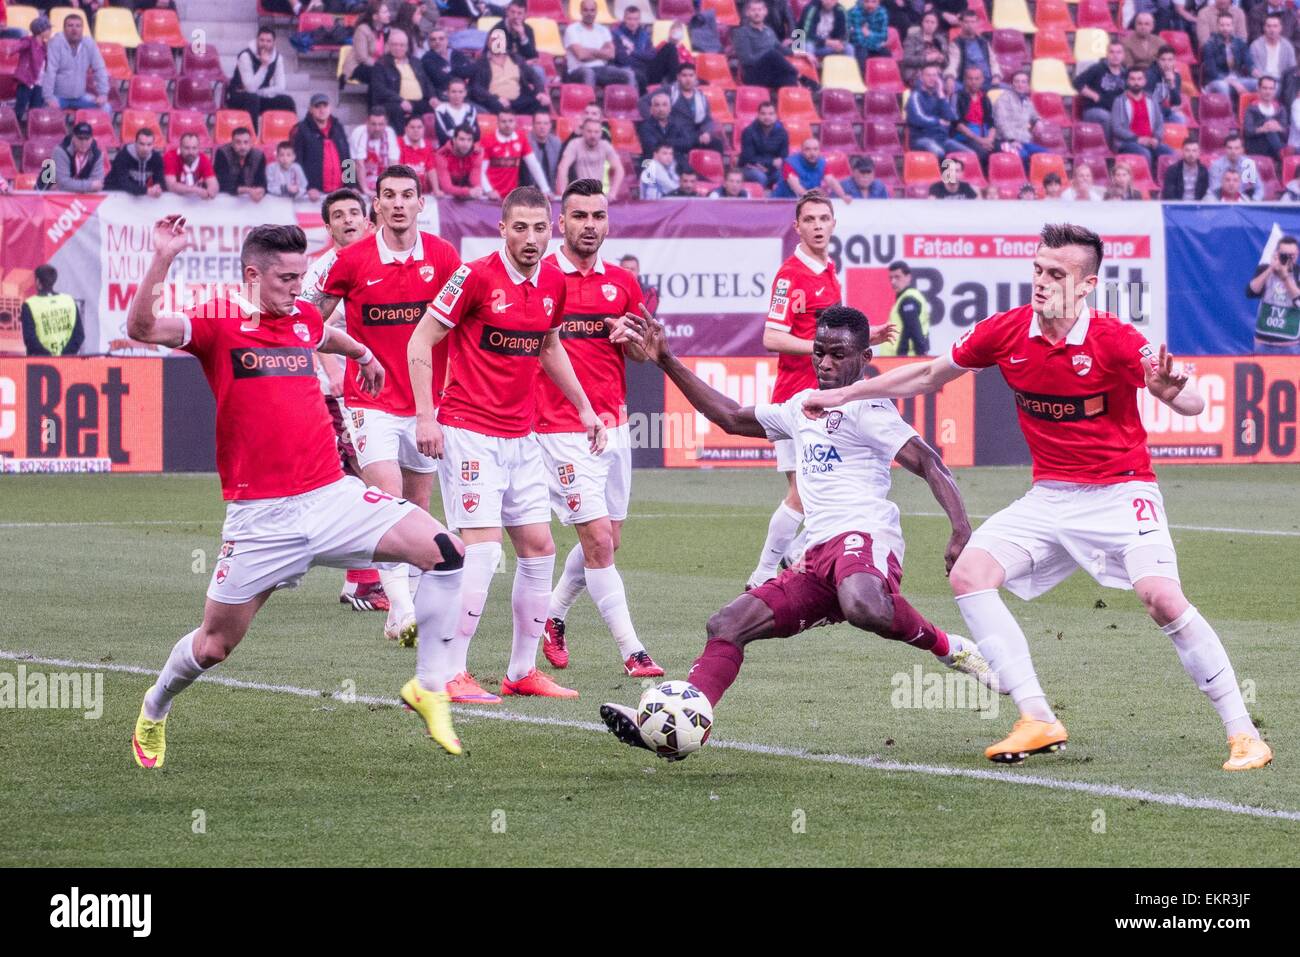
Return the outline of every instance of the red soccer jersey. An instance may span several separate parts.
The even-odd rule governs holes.
[[[815,337],[816,317],[823,308],[840,304],[842,296],[841,287],[832,262],[821,263],[806,254],[801,246],[796,246],[794,254],[785,261],[777,272],[772,290],[766,326],[810,341]],[[783,354],[779,354],[777,375],[771,398],[771,403],[780,403],[803,390],[818,387],[811,356]]]
[[[488,183],[499,196],[504,197],[519,185],[519,171],[522,160],[532,152],[528,139],[517,131],[508,139],[503,139],[494,131],[483,137],[480,145],[488,164],[487,173]]]
[[[1029,304],[988,317],[971,328],[951,349],[952,362],[965,369],[979,369],[997,365],[1014,393],[1020,424],[1031,453],[1034,481],[1050,480],[1089,484],[1112,484],[1137,480],[1154,481],[1146,433],[1139,416],[1137,389],[1145,385],[1144,364],[1152,354],[1144,336],[1109,313],[1084,312],[1065,339],[1053,346],[1046,341]]]
[[[399,260],[383,241],[383,228],[341,250],[324,283],[325,294],[343,297],[346,333],[372,350],[386,369],[385,383],[378,397],[367,394],[356,384],[357,365],[349,359],[345,375],[345,404],[350,408],[372,408],[400,416],[412,416],[416,413],[407,360],[407,345],[430,300],[460,265],[460,258],[449,243],[428,233],[420,232],[420,240],[405,260]],[[445,353],[434,350],[434,397],[440,392],[445,365]]]
[[[541,261],[531,278],[524,278],[505,258],[504,249],[459,267],[432,303],[435,314],[451,330],[448,379],[438,422],[491,436],[513,438],[528,435],[534,428],[537,380],[542,373],[539,358],[545,334],[559,326],[565,309],[565,276],[551,263]]]
[[[192,167],[184,165],[177,149],[171,149],[164,154],[164,176],[174,176],[180,184],[191,186],[201,185],[207,178],[216,176],[211,162],[205,154],[199,152]]]
[[[622,348],[609,341],[610,328],[605,318],[619,316],[629,311],[639,315],[643,300],[637,278],[630,273],[597,257],[592,271],[584,276],[561,252],[547,256],[545,261],[556,265],[565,276],[566,305],[559,332],[578,379],[595,411],[610,428],[626,422],[626,395],[625,360]],[[539,382],[537,421],[535,429],[538,433],[584,432],[577,410],[548,376],[542,375]]]
[[[198,357],[216,400],[216,449],[218,470],[225,500],[276,498],[305,493],[343,478],[330,417],[321,398],[314,367],[314,351],[325,334],[320,312],[301,300],[289,316],[262,314],[252,321],[253,307],[242,300],[220,300],[204,303],[184,313],[190,325],[187,340],[181,348]]]

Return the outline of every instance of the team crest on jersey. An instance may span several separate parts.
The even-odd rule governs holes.
[[[1077,354],[1072,357],[1072,362],[1076,373],[1080,376],[1085,376],[1091,371],[1092,365],[1092,356],[1085,354]]]
[[[363,410],[353,410],[350,412],[353,425],[353,428],[358,430],[362,428],[364,424],[364,414]]]
[[[572,485],[576,480],[576,476],[575,469],[573,464],[562,464],[557,467],[557,472],[560,484],[564,486]]]
[[[576,512],[580,510],[581,506],[581,495],[578,493],[572,493],[567,496],[566,501],[569,508],[572,512]]]
[[[462,496],[462,502],[463,506],[467,512],[474,512],[479,504],[480,496],[476,493],[464,493]]]
[[[840,411],[832,411],[827,414],[826,423],[826,430],[828,434],[837,431],[843,419],[843,413]]]
[[[608,283],[602,285],[601,290],[607,301],[612,302],[616,299],[618,292],[617,286]]]
[[[420,267],[419,272],[420,278],[425,282],[431,282],[435,276],[435,271],[433,267],[427,264]]]
[[[543,305],[547,316],[550,317],[553,313],[555,304],[554,299],[548,296],[543,298]]]
[[[357,440],[356,447],[358,453],[364,452],[367,442],[367,437],[363,435]]]
[[[463,482],[472,482],[478,480],[480,473],[480,462],[477,460],[463,460],[461,464],[461,477]]]
[[[294,323],[293,330],[298,337],[304,342],[310,342],[310,332],[308,326],[304,323]]]

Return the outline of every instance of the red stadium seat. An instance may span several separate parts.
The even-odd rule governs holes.
[[[1062,128],[1054,123],[1042,121],[1035,126],[1033,134],[1033,143],[1058,154],[1063,155],[1068,151]]]
[[[899,70],[898,64],[895,60],[882,57],[871,57],[866,60],[866,71],[865,82],[868,90],[898,94],[903,92],[905,88]]]
[[[804,120],[793,119],[782,123],[788,134],[792,151],[797,151],[805,140],[813,135],[812,125]]]
[[[183,75],[176,80],[175,93],[175,105],[178,109],[199,110],[205,113],[213,113],[219,108],[212,82],[205,79]]]
[[[875,154],[901,155],[904,151],[898,132],[898,126],[894,123],[871,122],[864,125],[864,144],[867,152]]]
[[[847,122],[837,121],[823,121],[821,128],[821,142],[823,149],[843,151],[849,153],[856,153],[860,151],[860,146],[852,124]]]
[[[270,145],[275,145],[282,141],[290,139],[298,120],[297,116],[293,111],[285,110],[266,110],[260,114],[260,138],[263,143]]]
[[[142,43],[136,50],[136,74],[142,76],[148,76],[171,79],[178,75],[172,50],[166,44],[156,43]]]
[[[897,61],[901,61],[903,54],[903,49],[898,30],[894,26],[887,27],[887,38],[886,47],[890,52],[893,59]]]
[[[167,81],[157,77],[136,75],[130,82],[127,99],[127,108],[163,112],[170,110],[171,106],[167,93]]]
[[[224,83],[227,78],[220,61],[218,50],[210,44],[204,44],[201,51],[195,49],[194,45],[187,45],[182,53],[181,76],[207,81],[212,84]]]
[[[1056,27],[1063,31],[1074,31],[1074,23],[1069,13],[1069,7],[1065,0],[1037,0],[1034,23],[1040,30]]]
[[[990,33],[993,29],[984,0],[968,0],[967,4],[967,8],[976,12],[978,20],[977,32],[982,33]]]
[[[172,146],[178,145],[182,135],[186,135],[192,133],[198,136],[201,149],[209,149],[214,145],[207,126],[207,119],[206,114],[193,110],[177,109],[170,112],[168,116],[168,143]]]
[[[146,43],[161,43],[177,49],[187,46],[188,41],[181,31],[179,19],[175,10],[165,9],[144,10],[140,16],[140,38]]]
[[[823,153],[826,160],[826,175],[838,179],[847,179],[851,174],[850,164],[846,154],[840,151],[828,151]]]
[[[1099,156],[1074,158],[1074,168],[1077,169],[1081,164],[1089,167],[1093,174],[1094,186],[1104,190],[1110,184],[1110,178],[1106,160]]]
[[[1235,133],[1230,126],[1216,124],[1202,125],[1200,132],[1199,139],[1203,161],[1210,162],[1220,153],[1224,150],[1227,137]]]
[[[754,86],[741,86],[737,88],[735,110],[738,118],[742,116],[751,118],[757,114],[758,107],[764,103],[771,102],[771,94],[767,88]]]
[[[76,111],[73,122],[78,123],[85,122],[91,124],[93,136],[103,151],[118,147],[120,142],[114,129],[112,118],[107,112],[99,109],[81,109]]]
[[[106,70],[111,80],[118,82],[128,82],[133,73],[125,48],[121,43],[104,41],[97,44],[105,64]]]
[[[1060,94],[1048,92],[1031,93],[1031,101],[1042,119],[1054,123],[1063,128],[1070,128],[1073,124],[1073,119],[1064,107],[1063,99]]]
[[[1147,193],[1154,191],[1158,192],[1159,187],[1153,179],[1149,165],[1145,158],[1134,154],[1118,154],[1114,161],[1116,167],[1124,166],[1131,170],[1134,188]]]
[[[617,117],[610,117],[608,121],[610,128],[612,144],[617,152],[629,152],[639,154],[641,149],[634,121]]]
[[[20,143],[25,139],[13,107],[6,105],[0,105],[0,143],[5,144],[6,148],[10,145]]]
[[[1233,126],[1236,122],[1236,116],[1233,111],[1230,96],[1223,94],[1206,92],[1200,96],[1198,108],[1200,125]]]
[[[688,155],[688,161],[691,167],[698,173],[701,180],[713,187],[715,187],[721,183],[724,177],[724,169],[721,154],[716,151],[708,149],[692,149]]]
[[[1033,59],[1048,58],[1058,59],[1067,64],[1073,64],[1075,60],[1071,43],[1065,31],[1056,27],[1041,28],[1035,36],[1033,48]],[[1007,67],[1003,64],[1003,75],[1007,76]]]
[[[821,119],[814,104],[809,90],[800,86],[779,88],[777,102],[778,116],[782,123],[787,126],[792,122],[801,121],[811,124],[820,123]]]
[[[595,102],[596,96],[595,90],[591,86],[575,83],[562,83],[560,89],[559,112],[563,115],[572,117],[581,114],[588,104]]]
[[[923,150],[915,150],[904,153],[903,183],[908,186],[920,185],[926,187],[940,179],[940,171],[938,159],[933,153]]]
[[[960,159],[963,165],[962,179],[978,191],[987,187],[988,183],[981,168],[978,156],[972,152],[952,151],[946,154],[945,159],[952,158]]]
[[[745,181],[743,185],[750,198],[759,199],[764,198],[765,193],[763,184],[759,183]]]
[[[1262,198],[1268,200],[1276,198],[1281,191],[1275,164],[1271,157],[1259,155],[1252,155],[1251,158],[1255,161],[1259,174],[1259,182],[1264,191]]]
[[[1014,71],[1026,66],[1029,61],[1029,53],[1024,35],[1018,31],[1007,29],[993,30],[990,44],[992,52],[1000,67],[1003,77],[1009,78]]]
[[[148,128],[154,131],[156,140],[162,143],[162,133],[158,115],[151,111],[126,109],[121,116],[121,135],[123,143],[128,143],[133,141],[138,130],[142,128]]]
[[[1017,154],[1005,152],[994,152],[989,155],[988,162],[988,180],[990,184],[1005,190],[1017,190],[1027,181],[1025,175],[1024,168],[1020,158]]]
[[[18,67],[19,60],[18,39],[0,39],[0,76],[9,76],[15,73]]]
[[[696,53],[695,58],[695,63],[699,80],[704,86],[714,86],[726,90],[735,88],[736,84],[731,72],[726,55],[721,53]]]
[[[217,146],[221,146],[230,141],[234,130],[241,127],[247,127],[253,134],[255,143],[257,142],[256,133],[256,126],[247,112],[242,110],[222,109],[215,114],[213,137]]]
[[[875,167],[875,177],[890,189],[891,195],[897,195],[904,187],[895,165],[893,155],[882,153],[873,153],[869,155]]]
[[[700,13],[711,10],[716,13],[716,22],[721,25],[732,27],[740,25],[741,21],[735,0],[702,0],[700,7]]]
[[[299,14],[297,32],[308,33],[319,28],[332,28],[335,19],[340,15],[325,12],[308,12]],[[332,53],[337,52],[341,47],[337,44],[318,44],[312,47],[312,51],[322,51]]]
[[[13,183],[19,173],[18,167],[15,163],[13,154],[12,147],[9,143],[0,142],[0,176]]]
[[[23,158],[21,170],[25,173],[34,174],[41,172],[42,167],[46,160],[52,159],[54,150],[59,144],[60,140],[52,138],[44,137],[42,138],[30,139],[22,146]]]
[[[1077,122],[1073,130],[1073,152],[1076,157],[1086,157],[1099,156],[1105,158],[1111,156],[1111,151],[1107,143],[1104,130],[1099,124],[1083,122]]]
[[[678,20],[689,21],[695,14],[695,6],[692,0],[659,0],[657,18],[663,20]]]
[[[1190,66],[1197,64],[1197,54],[1190,41],[1188,34],[1182,30],[1166,30],[1159,33],[1162,40],[1168,45],[1174,49],[1177,60]]]
[[[711,115],[715,123],[727,125],[734,124],[736,120],[726,99],[725,91],[717,86],[703,86],[699,88],[709,105]]]
[[[27,128],[27,138],[32,139],[46,139],[53,138],[60,141],[67,133],[64,111],[56,107],[30,108],[26,116]]]
[[[527,0],[526,13],[527,18],[540,17],[553,20],[558,24],[568,23],[568,14],[564,4],[559,0]],[[445,24],[446,17],[441,22]]]
[[[1300,167],[1300,154],[1292,154],[1283,157],[1283,163],[1282,182],[1284,185],[1297,176],[1297,168]]]
[[[834,120],[842,120],[848,122],[854,122],[858,120],[859,116],[855,98],[853,94],[847,90],[827,88],[821,91],[820,105],[822,118],[827,121]]]
[[[1163,184],[1166,172],[1170,166],[1181,161],[1181,156],[1165,154],[1160,156],[1157,161],[1156,179],[1158,183]]]
[[[614,118],[614,117],[636,121],[641,119],[638,107],[638,92],[636,87],[628,84],[609,84],[604,88],[603,101],[605,117]]]
[[[863,117],[865,122],[883,122],[896,123],[902,118],[897,95],[889,92],[869,90],[863,97]]]
[[[1098,28],[1113,34],[1122,32],[1111,15],[1111,6],[1108,0],[1079,0],[1077,16],[1077,28]]]

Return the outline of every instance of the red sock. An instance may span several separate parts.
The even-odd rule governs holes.
[[[688,680],[699,689],[712,705],[716,704],[735,680],[743,662],[744,653],[742,648],[721,638],[712,638],[707,641],[705,648],[692,666],[688,674]]]
[[[930,652],[940,657],[949,654],[950,649],[948,635],[922,616],[902,595],[893,595],[894,613],[891,627],[888,632],[882,632],[882,637],[891,640],[901,641]]]
[[[346,573],[346,581],[350,583],[361,584],[370,584],[379,582],[379,575],[377,569],[371,567],[359,569],[349,569]]]

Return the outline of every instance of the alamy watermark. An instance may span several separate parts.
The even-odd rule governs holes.
[[[896,709],[937,710],[976,710],[981,719],[992,719],[998,717],[1000,696],[996,691],[983,685],[972,676],[956,672],[927,672],[919,663],[908,672],[896,672],[891,679],[890,704]]]
[[[101,718],[103,711],[103,694],[104,674],[100,672],[53,672],[29,671],[25,665],[19,664],[16,675],[8,672],[0,672],[0,709],[29,710],[63,709],[83,712],[83,717],[88,720]]]

